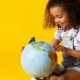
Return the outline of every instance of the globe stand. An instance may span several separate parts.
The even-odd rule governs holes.
[[[38,80],[46,80],[46,77],[43,77],[43,79],[35,78]]]
[[[35,37],[32,37],[28,43],[34,42],[35,41]]]

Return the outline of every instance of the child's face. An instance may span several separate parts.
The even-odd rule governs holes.
[[[66,30],[72,28],[71,23],[70,25],[69,15],[65,9],[62,8],[64,7],[58,6],[54,6],[56,7],[51,7],[50,10],[50,12],[54,19],[54,22],[64,29]]]

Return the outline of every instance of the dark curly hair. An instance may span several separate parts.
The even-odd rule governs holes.
[[[44,18],[45,16],[44,21],[43,29],[44,28],[50,28],[55,27],[55,23],[53,17],[50,13],[50,8],[56,6],[61,6],[68,12],[70,19],[71,24],[74,26],[79,26],[80,24],[80,0],[49,0],[45,9],[45,13]]]

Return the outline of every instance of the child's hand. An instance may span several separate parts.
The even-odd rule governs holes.
[[[56,51],[61,51],[67,53],[68,52],[68,48],[67,48],[62,45],[55,45],[54,48]]]

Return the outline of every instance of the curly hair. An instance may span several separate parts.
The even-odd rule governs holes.
[[[55,27],[56,24],[55,23],[53,17],[50,13],[50,8],[56,6],[61,6],[68,12],[70,20],[70,23],[74,26],[79,26],[80,24],[80,0],[49,0],[47,4],[45,9],[44,22],[43,28],[50,28]]]

